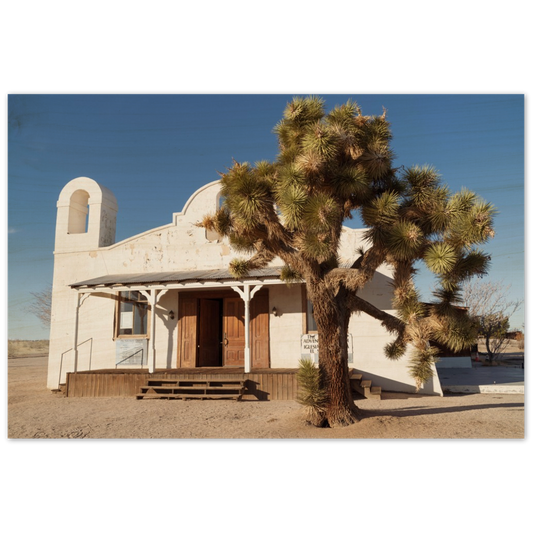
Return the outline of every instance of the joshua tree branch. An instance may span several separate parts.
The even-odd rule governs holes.
[[[380,321],[387,330],[389,332],[404,336],[406,324],[398,318],[376,307],[367,301],[352,293],[348,293],[347,304],[351,311],[355,312],[358,311],[365,313]]]

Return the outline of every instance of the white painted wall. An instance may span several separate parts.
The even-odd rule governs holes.
[[[356,369],[364,374],[365,379],[371,379],[373,386],[381,386],[383,390],[410,393],[416,393],[416,382],[409,374],[409,350],[401,360],[394,361],[388,360],[384,354],[385,345],[395,339],[381,325],[379,321],[365,314],[353,315],[350,321],[349,330],[353,337],[354,350],[352,368]],[[381,267],[378,271],[371,282],[360,291],[359,295],[377,307],[391,314],[395,314],[392,305],[392,290],[389,284],[391,280],[386,268]],[[423,394],[442,395],[442,391],[436,371],[436,365],[432,365],[435,377],[423,385],[419,392]]]
[[[277,318],[270,313],[270,344],[271,368],[297,368],[300,355],[300,339],[303,332],[302,303],[302,293],[300,284],[295,284],[289,288],[284,284],[269,287],[269,297],[270,311],[274,306],[278,311]]]

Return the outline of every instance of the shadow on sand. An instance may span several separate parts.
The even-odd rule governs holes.
[[[398,417],[396,418],[452,413],[492,409],[510,409],[515,408],[518,410],[524,410],[524,403],[504,403],[500,404],[489,404],[471,405],[435,408],[428,408],[416,406],[411,406],[400,408],[380,410],[365,409],[360,406],[362,418],[370,418],[387,416]]]

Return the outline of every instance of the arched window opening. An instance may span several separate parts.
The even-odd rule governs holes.
[[[210,242],[220,242],[222,239],[224,237],[217,232],[213,230],[206,230],[205,233],[206,240]],[[224,204],[225,198],[220,192],[216,198],[216,211],[220,210]]]
[[[83,190],[78,190],[72,194],[70,201],[68,227],[68,234],[75,234],[86,233],[88,230],[89,216],[89,208],[88,204],[89,198],[89,194]]]

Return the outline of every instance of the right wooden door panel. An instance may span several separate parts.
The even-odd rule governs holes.
[[[224,366],[244,366],[244,353],[245,343],[244,320],[244,300],[238,298],[224,298],[224,325],[223,340]]]

